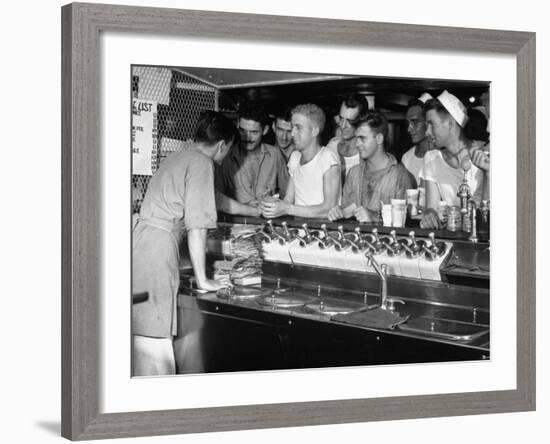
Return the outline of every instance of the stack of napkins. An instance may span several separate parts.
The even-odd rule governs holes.
[[[230,243],[230,252],[231,260],[217,261],[214,264],[216,278],[228,277],[235,283],[241,285],[249,285],[261,283],[262,263],[262,241],[259,232],[259,227],[250,225],[235,225],[231,228]]]

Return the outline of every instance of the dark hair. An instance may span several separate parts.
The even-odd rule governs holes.
[[[369,105],[367,99],[363,96],[357,93],[352,93],[344,98],[342,102],[347,108],[359,108],[359,115],[365,114],[369,109]]]
[[[277,110],[274,114],[274,122],[279,119],[287,122],[291,122],[291,108],[287,107],[288,108],[281,108]]]
[[[378,134],[382,134],[384,138],[384,145],[385,149],[389,146],[388,133],[388,121],[384,114],[376,110],[372,110],[362,116],[359,117],[355,124],[355,128],[357,129],[360,127],[365,125],[370,127],[372,131]]]
[[[468,120],[464,128],[464,132],[467,138],[471,140],[477,140],[485,142],[489,142],[489,134],[487,131],[487,125],[488,121],[485,115],[481,111],[472,108],[468,110]]]
[[[267,124],[268,120],[268,116],[265,107],[258,101],[248,100],[250,101],[245,101],[240,104],[238,113],[239,117],[243,119],[255,121],[259,123],[263,127]]]
[[[425,113],[425,103],[420,100],[416,98],[413,98],[408,101],[408,102],[407,108],[409,109],[416,106],[420,107],[424,115]]]
[[[424,106],[424,109],[426,113],[431,110],[435,110],[438,114],[443,115],[447,118],[452,116],[451,115],[447,110],[441,103],[438,99],[434,98],[432,98],[427,101]]]
[[[195,141],[201,143],[212,145],[222,140],[227,143],[236,142],[238,135],[238,131],[234,124],[226,117],[221,113],[209,110],[205,110],[200,114],[196,128],[195,135]]]

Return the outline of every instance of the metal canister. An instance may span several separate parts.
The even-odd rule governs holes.
[[[453,206],[449,208],[447,219],[447,230],[455,232],[460,230],[462,225],[462,215],[460,211],[460,206]]]
[[[472,220],[470,211],[468,211],[462,215],[462,231],[469,233],[472,231]]]
[[[448,213],[449,207],[445,201],[440,201],[438,205],[438,216],[440,221],[444,224],[448,223],[447,222]]]
[[[424,210],[426,206],[426,199],[425,188],[423,187],[419,187],[418,190],[419,190],[418,199],[418,209],[419,213],[422,213]]]

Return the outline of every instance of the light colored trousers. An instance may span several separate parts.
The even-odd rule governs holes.
[[[200,330],[187,333],[184,337],[179,337],[174,340],[171,338],[155,338],[137,335],[132,335],[133,343],[132,376],[145,376],[172,375],[176,373],[176,361],[178,373],[203,373],[204,369],[200,335]]]

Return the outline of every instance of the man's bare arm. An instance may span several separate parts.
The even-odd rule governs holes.
[[[249,216],[259,216],[260,212],[259,208],[254,206],[241,203],[218,191],[216,191],[216,206],[217,210],[229,214]]]

